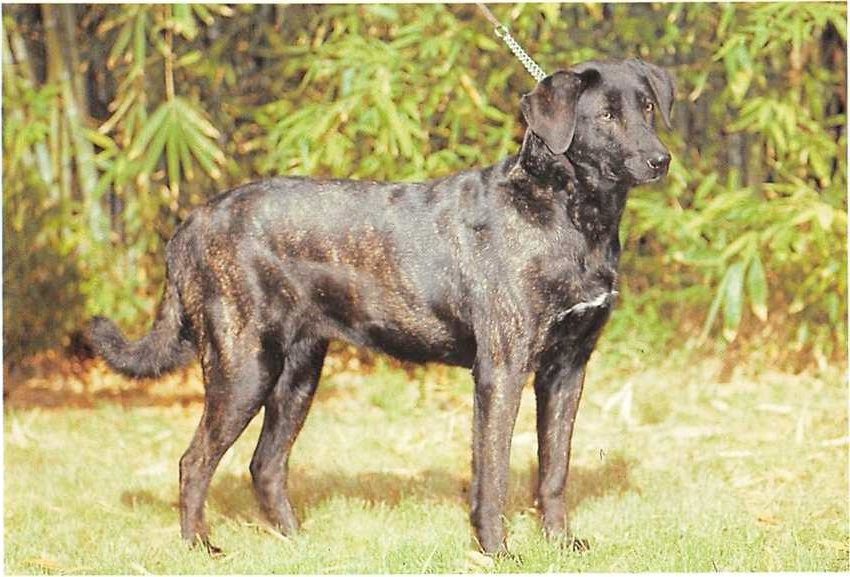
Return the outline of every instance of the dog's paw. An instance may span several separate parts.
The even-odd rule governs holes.
[[[207,541],[204,545],[204,548],[210,556],[211,558],[216,559],[222,559],[225,555],[224,551],[219,547],[212,544]]]
[[[212,559],[219,559],[224,557],[225,555],[224,551],[219,547],[212,544],[207,536],[198,535],[193,539],[186,541],[191,549],[201,549],[207,553]]]
[[[578,553],[584,553],[589,551],[590,549],[589,541],[586,539],[576,538],[569,534],[562,533],[558,534],[552,534],[547,532],[546,535],[549,542],[563,549]]]
[[[520,565],[525,561],[521,555],[513,552],[506,548],[496,553],[493,557],[498,561],[508,561]]]
[[[476,573],[491,570],[495,567],[495,562],[493,556],[485,554],[477,550],[475,551],[469,551],[466,557],[464,565],[463,572],[469,572]]]
[[[579,553],[584,553],[589,552],[590,548],[588,539],[574,538],[569,539],[570,543],[570,547],[572,551]]]

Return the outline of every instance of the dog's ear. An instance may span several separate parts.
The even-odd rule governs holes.
[[[521,100],[521,110],[530,130],[540,138],[554,154],[563,154],[569,147],[574,135],[576,123],[576,105],[582,89],[582,80],[577,74],[567,71],[559,71],[541,80],[532,92],[523,96]]]
[[[631,59],[629,61],[647,81],[660,111],[666,127],[671,129],[671,122],[672,108],[675,97],[675,80],[667,70],[639,59]]]

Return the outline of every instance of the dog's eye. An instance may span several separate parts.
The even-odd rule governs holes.
[[[611,121],[615,118],[613,113],[609,111],[606,111],[602,113],[602,118],[607,121]]]
[[[645,104],[644,108],[646,113],[652,113],[654,110],[654,103],[648,100]]]

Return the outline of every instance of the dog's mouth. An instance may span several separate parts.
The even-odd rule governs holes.
[[[643,166],[636,169],[628,165],[626,172],[632,186],[637,186],[656,183],[665,178],[668,172],[667,168],[659,169],[655,169]]]
[[[621,167],[623,170],[619,172],[607,162],[603,162],[598,164],[581,155],[576,155],[571,159],[566,153],[564,155],[571,164],[593,180],[615,183],[626,182],[634,179],[630,171],[625,167]]]
[[[632,187],[657,183],[663,180],[666,176],[667,172],[659,173],[649,173],[643,172],[636,174],[629,170],[619,173],[609,169],[600,169],[600,177],[611,182],[622,183]]]
[[[656,174],[642,180],[637,180],[636,184],[640,185],[645,184],[650,184],[655,183],[660,181],[664,178],[665,174]]]
[[[606,180],[613,181],[620,181],[624,179],[624,175],[619,173],[612,167],[606,163],[598,167],[597,170],[601,178]]]
[[[581,156],[574,156],[573,158],[567,157],[569,162],[588,178],[600,184],[607,183],[614,185],[623,185],[631,187],[657,183],[664,179],[667,174],[667,170],[654,170],[644,166],[632,166],[632,162],[627,161],[615,166],[608,162],[589,162],[589,159]]]

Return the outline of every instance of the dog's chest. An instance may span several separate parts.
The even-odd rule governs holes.
[[[578,233],[564,236],[561,242],[549,244],[531,259],[525,276],[529,291],[537,296],[540,315],[558,315],[571,308],[591,308],[605,303],[608,294],[616,293],[618,286],[617,268],[619,259],[619,247],[615,238],[606,243],[588,244]]]
[[[533,314],[536,318],[537,333],[533,348],[538,352],[556,345],[567,345],[572,349],[586,341],[594,342],[608,318],[618,296],[618,281],[617,268],[619,252],[617,244],[590,247],[571,238],[567,243],[539,255],[530,267],[526,282],[528,292],[533,295]]]

